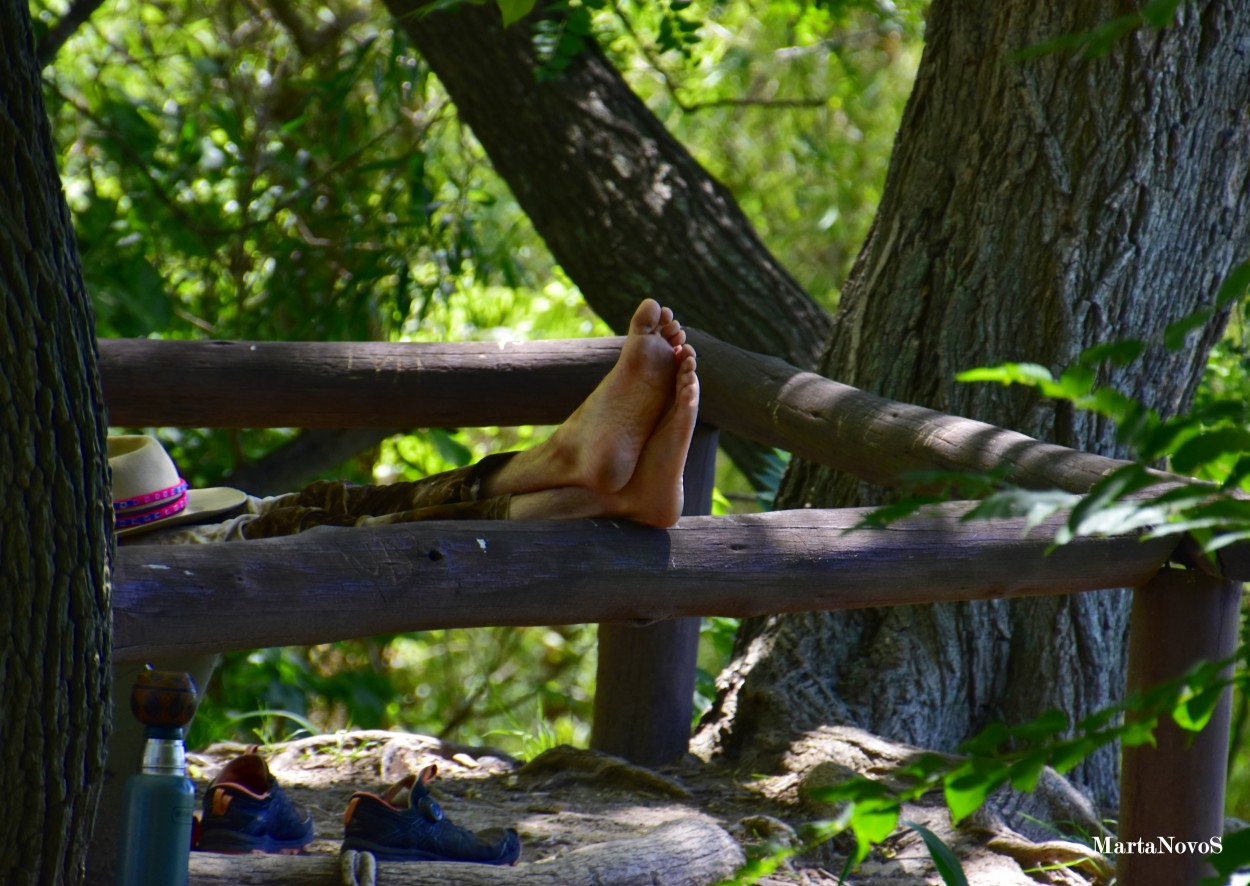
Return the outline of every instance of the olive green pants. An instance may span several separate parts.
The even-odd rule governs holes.
[[[258,516],[240,527],[244,539],[270,538],[291,535],[318,526],[366,526],[427,520],[508,519],[511,495],[481,498],[482,482],[517,453],[508,452],[489,456],[473,465],[415,481],[378,486],[349,484],[342,481],[316,481],[299,492],[266,500]]]

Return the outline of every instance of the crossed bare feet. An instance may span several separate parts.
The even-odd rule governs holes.
[[[666,527],[674,525],[681,516],[684,502],[683,471],[698,411],[699,393],[695,354],[689,345],[684,345],[675,381],[673,399],[641,451],[632,476],[623,488],[609,498],[604,515],[626,517],[648,525]]]
[[[618,516],[657,526],[672,526],[681,514],[683,498],[682,473],[698,410],[699,392],[695,354],[672,311],[647,298],[634,313],[618,362],[587,399],[545,443],[513,458],[489,482],[485,494],[513,493],[512,516],[516,518]]]
[[[567,463],[567,478],[575,485],[606,494],[620,491],[630,480],[642,450],[673,395],[677,367],[684,358],[686,336],[670,308],[660,306],[654,299],[646,299],[636,309],[617,363],[595,390],[551,437],[555,457]]]

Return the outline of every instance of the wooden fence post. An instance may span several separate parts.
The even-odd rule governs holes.
[[[1122,756],[1119,850],[1117,854],[1117,881],[1132,886],[1192,886],[1213,873],[1198,846],[1223,835],[1225,787],[1232,690],[1226,689],[1206,729],[1196,734],[1180,729],[1170,718],[1159,723],[1155,746],[1125,747]],[[1221,660],[1232,656],[1237,648],[1241,584],[1194,571],[1166,569],[1133,593],[1127,687],[1129,693],[1181,676],[1196,660]],[[1188,845],[1178,851],[1160,851],[1165,840]]]
[[[678,761],[688,750],[701,618],[678,618],[644,626],[605,624],[599,625],[596,697],[590,746],[642,765],[658,765]],[[685,506],[682,516],[701,516],[710,513],[718,437],[716,429],[700,424],[694,433],[684,472]]]

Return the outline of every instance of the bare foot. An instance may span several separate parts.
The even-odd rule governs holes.
[[[648,525],[664,528],[674,525],[681,516],[684,502],[683,472],[699,406],[699,384],[696,372],[696,356],[690,345],[684,345],[679,351],[680,362],[675,382],[675,397],[640,453],[634,473],[626,485],[613,496],[606,516],[625,517]]]
[[[563,485],[581,486],[597,493],[614,493],[621,490],[635,473],[635,465],[671,399],[679,364],[685,359],[685,333],[669,308],[662,308],[654,299],[645,299],[636,310],[618,361],[602,382],[550,438],[551,450],[563,469]]]

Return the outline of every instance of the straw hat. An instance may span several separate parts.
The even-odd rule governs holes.
[[[248,497],[244,492],[230,488],[188,489],[188,484],[180,476],[172,460],[157,440],[149,436],[109,436],[107,450],[112,477],[111,483],[116,535],[121,537],[142,532],[201,520],[233,510],[243,504]]]

